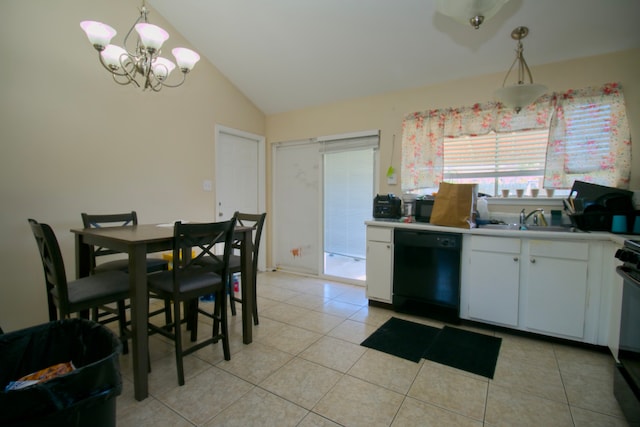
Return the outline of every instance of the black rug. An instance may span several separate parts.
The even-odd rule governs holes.
[[[456,328],[445,326],[435,339],[431,346],[427,349],[423,357],[429,360],[489,378],[493,378],[501,344],[501,338],[490,336]]]
[[[440,331],[440,329],[392,317],[365,340],[361,345],[416,362],[419,362],[423,356],[425,351],[433,341]]]
[[[392,317],[383,325],[364,341],[361,345],[416,362],[423,358],[439,363],[489,378],[493,378],[502,338],[494,337],[448,326],[440,329]]]

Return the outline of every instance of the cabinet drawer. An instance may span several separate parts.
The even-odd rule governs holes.
[[[370,225],[367,229],[367,240],[384,242],[388,242],[388,243],[392,242],[392,236],[393,228],[387,227],[372,227]]]
[[[471,242],[471,249],[475,251],[479,251],[503,253],[510,253],[519,254],[521,242],[519,238],[495,237],[473,236]]]
[[[531,256],[540,256],[563,259],[586,260],[588,259],[589,249],[589,244],[585,242],[548,240],[531,240],[529,244]]]

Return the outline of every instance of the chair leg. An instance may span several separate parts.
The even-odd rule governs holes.
[[[228,289],[229,301],[231,309],[232,315],[236,316],[235,295],[235,290],[233,280],[233,274],[229,274],[228,285]]]
[[[174,329],[175,339],[175,352],[178,380],[179,385],[181,386],[185,384],[182,351],[182,339],[181,328],[180,324],[179,319],[181,319],[180,310],[180,302],[174,301],[173,305],[174,309],[174,318],[176,321]]]
[[[197,323],[198,313],[198,298],[189,301],[189,310],[188,315],[190,319],[191,325],[191,342],[197,341],[198,321]]]
[[[220,322],[219,326],[221,330],[219,335],[220,335],[222,339],[224,358],[226,361],[230,360],[230,350],[228,330],[228,320],[225,293],[224,288],[220,293],[220,306],[218,310],[219,312]],[[214,331],[218,330],[215,325],[215,319],[214,322]]]
[[[259,325],[258,311],[257,306],[257,302],[256,287],[254,286],[253,293],[253,317],[254,325]],[[256,283],[254,277],[254,285]]]
[[[120,338],[122,342],[122,354],[128,354],[128,340],[126,328],[126,314],[125,301],[121,300],[117,302],[119,330]]]

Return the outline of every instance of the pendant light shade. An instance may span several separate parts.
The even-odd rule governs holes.
[[[531,104],[547,91],[547,87],[543,85],[534,83],[531,72],[524,58],[523,53],[522,39],[528,35],[529,31],[528,27],[518,27],[512,31],[511,36],[514,40],[517,40],[516,58],[509,69],[503,81],[502,88],[496,90],[494,94],[495,98],[505,106],[513,108],[517,113],[523,108]],[[518,71],[516,84],[505,86],[509,76],[516,63]],[[528,83],[525,83],[525,76],[528,77]]]
[[[481,24],[486,20],[490,19],[510,0],[436,0],[436,10],[440,13],[447,16],[464,25],[471,24],[474,28],[478,29]]]

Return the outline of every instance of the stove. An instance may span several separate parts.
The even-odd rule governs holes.
[[[623,279],[623,289],[621,313],[619,342],[618,361],[614,375],[614,393],[630,426],[640,426],[640,240],[626,240],[622,248],[616,252],[615,257],[624,263],[617,267],[616,271]]]

